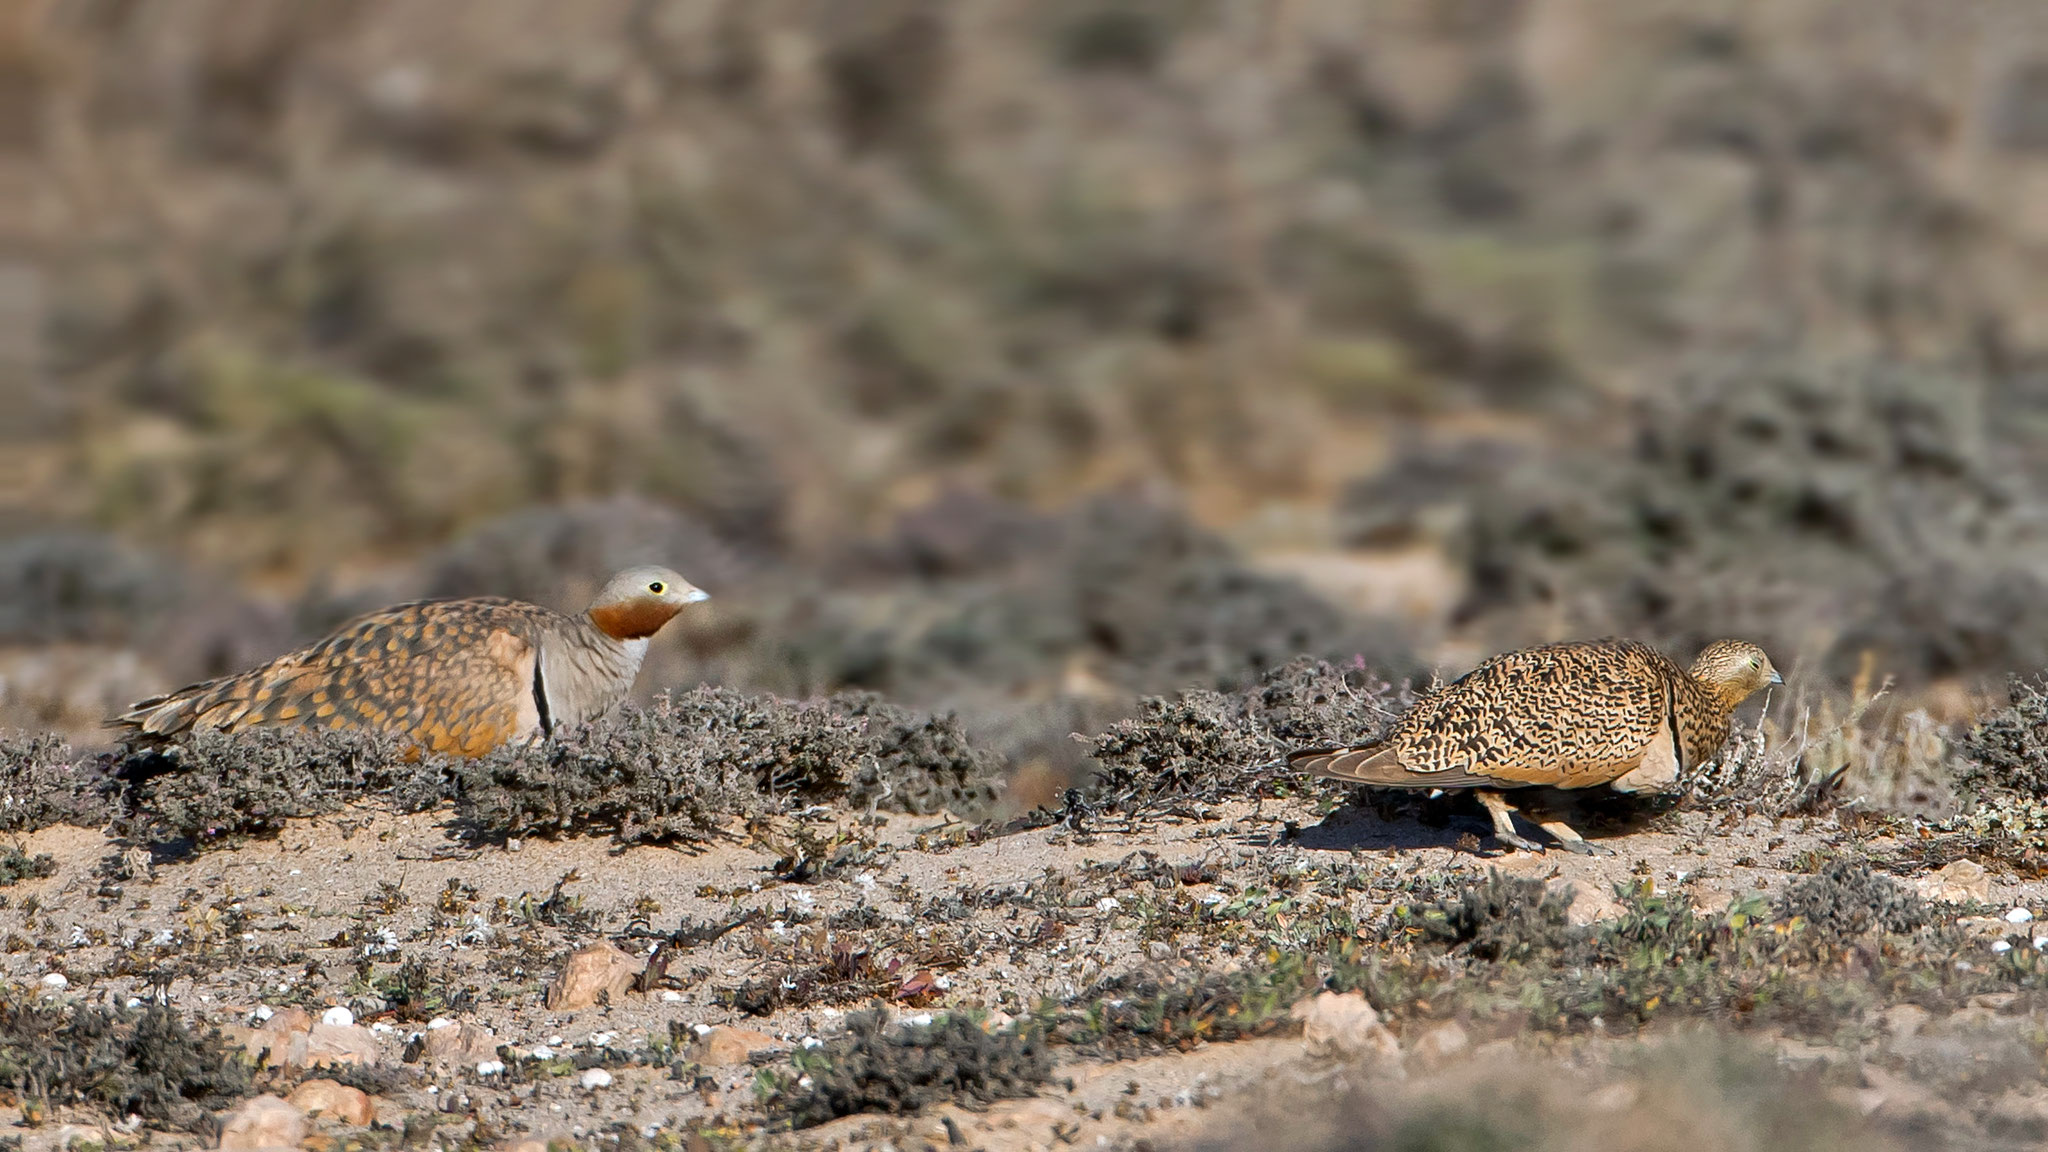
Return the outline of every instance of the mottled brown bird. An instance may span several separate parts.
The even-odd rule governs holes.
[[[210,680],[140,702],[109,722],[142,737],[164,737],[197,727],[230,731],[263,726],[372,730],[408,741],[410,751],[480,756],[505,743],[532,739],[594,719],[620,702],[633,686],[651,637],[685,606],[708,597],[669,568],[629,568],[610,579],[583,614],[571,617],[532,604],[496,597],[420,601],[387,608],[349,622],[324,640],[241,674]]]
[[[1759,647],[1725,639],[1705,647],[1688,671],[1648,646],[1627,639],[1542,645],[1493,657],[1458,680],[1428,693],[1378,742],[1357,747],[1308,749],[1289,756],[1289,765],[1323,776],[1384,787],[1449,789],[1472,788],[1490,812],[1498,840],[1513,847],[1541,850],[1514,832],[1510,808],[1498,789],[1536,786],[1575,789],[1604,785],[1626,792],[1661,790],[1719,751],[1731,732],[1733,710],[1756,691],[1783,681]],[[1565,849],[1601,853],[1560,820],[1541,823]]]

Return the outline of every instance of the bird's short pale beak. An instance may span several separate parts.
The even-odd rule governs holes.
[[[693,589],[682,598],[684,603],[695,603],[707,600],[709,599],[709,593],[701,589]]]
[[[1781,674],[1774,669],[1767,683],[1774,685],[1782,685],[1784,681]]]

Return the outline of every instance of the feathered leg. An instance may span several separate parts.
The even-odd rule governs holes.
[[[1539,845],[1521,836],[1514,831],[1513,820],[1514,810],[1499,791],[1489,789],[1477,789],[1474,794],[1491,815],[1496,839],[1501,843],[1511,848],[1540,853],[1544,849]]]

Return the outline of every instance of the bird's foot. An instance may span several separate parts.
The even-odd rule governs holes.
[[[1516,833],[1496,831],[1495,836],[1496,840],[1505,847],[1539,854],[1545,851],[1543,846]]]
[[[1568,839],[1560,838],[1557,845],[1566,850],[1585,856],[1611,856],[1616,855],[1616,851],[1611,848],[1581,839]]]

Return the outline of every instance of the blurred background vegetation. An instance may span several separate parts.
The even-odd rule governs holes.
[[[1686,650],[1723,633],[1758,639],[1795,678],[1773,721],[1819,746],[1844,716],[1874,730],[1965,720],[2009,675],[2048,667],[2048,14],[2029,0],[633,0],[181,0],[0,0],[0,723],[93,739],[97,717],[134,696],[265,658],[361,609],[413,594],[505,592],[572,609],[620,562],[671,562],[716,596],[661,640],[644,691],[708,680],[793,694],[857,688],[959,712],[1024,770],[1057,779],[1080,764],[1070,734],[1127,713],[1137,693],[1240,685],[1303,651],[1404,679],[1528,640],[1622,632]]]

